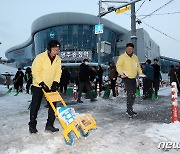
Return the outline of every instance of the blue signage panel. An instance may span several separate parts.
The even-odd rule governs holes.
[[[98,34],[103,33],[103,24],[97,24],[99,25],[95,25],[95,34]]]

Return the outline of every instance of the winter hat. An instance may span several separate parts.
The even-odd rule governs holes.
[[[89,62],[89,60],[88,59],[84,59],[83,62]]]
[[[51,51],[51,49],[55,47],[61,47],[61,45],[58,41],[54,40],[50,40],[48,44],[48,47],[47,48],[50,53]]]

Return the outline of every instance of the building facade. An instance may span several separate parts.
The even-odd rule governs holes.
[[[42,52],[46,50],[48,42],[53,39],[58,40],[62,46],[59,54],[62,59],[63,65],[72,66],[77,66],[81,63],[84,58],[88,58],[92,64],[97,65],[98,61],[97,47],[98,37],[95,33],[95,25],[98,24],[98,17],[92,15],[80,13],[68,12],[62,13],[55,13],[46,15],[39,18],[33,22],[31,29],[31,35],[29,39],[24,43],[20,45],[11,48],[6,51],[6,56],[9,62],[17,62],[22,67],[31,65],[33,60],[35,56]],[[101,64],[106,65],[108,64],[108,62],[113,60],[116,62],[118,56],[124,52],[126,43],[131,42],[130,37],[130,31],[106,19],[102,19],[101,22],[104,28],[103,33],[101,36],[101,42],[107,42],[106,45],[109,44],[110,48],[110,52],[101,54]],[[140,60],[140,61],[144,62],[147,58],[151,59],[155,58],[159,58],[160,54],[159,50],[159,46],[153,41],[145,30],[139,29],[137,32],[137,40],[138,50],[137,54]]]
[[[173,65],[176,67],[176,66],[180,66],[180,60],[175,59],[163,56],[160,56],[160,58],[159,62],[161,66],[161,72],[164,73],[168,73],[170,69],[170,66]]]

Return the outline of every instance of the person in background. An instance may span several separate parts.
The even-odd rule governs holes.
[[[18,70],[13,80],[14,86],[16,90],[16,92],[22,92],[23,88],[22,90],[23,86],[23,83],[24,73],[23,73],[21,68],[18,68]]]
[[[133,105],[135,100],[136,86],[136,78],[137,74],[142,75],[143,75],[139,61],[137,56],[133,53],[134,49],[134,45],[133,43],[130,43],[126,44],[126,52],[119,56],[116,66],[118,72],[121,76],[125,85],[127,92],[127,110],[126,114],[128,114],[129,118],[133,118],[133,116],[137,116],[137,113],[133,111]]]
[[[177,71],[177,78],[179,87],[178,92],[178,96],[180,96],[180,66],[179,64]]]
[[[171,64],[170,69],[168,75],[170,78],[170,83],[175,82],[177,82],[176,73],[176,69],[173,64],[172,66]]]
[[[55,40],[50,40],[52,41],[49,41],[47,50],[38,55],[37,55],[32,64],[32,74],[33,78],[32,93],[32,101],[30,111],[30,112],[29,133],[37,133],[38,131],[36,127],[37,123],[37,120],[36,120],[42,99],[43,95],[43,93],[42,89],[46,92],[54,91],[52,92],[58,91],[58,87],[60,80],[62,70],[61,69],[61,59],[58,55],[59,49],[60,51],[60,46],[61,46],[59,42]],[[48,117],[46,125],[45,130],[52,132],[60,131],[58,130],[60,129],[54,127],[54,125],[55,117],[54,112],[50,105],[49,106],[48,113]],[[56,107],[56,103],[54,103],[55,108]]]
[[[96,66],[92,66],[90,69],[90,82],[93,83],[96,78],[97,73]]]
[[[32,83],[32,72],[30,67],[27,67],[26,70],[24,78],[26,82],[26,93],[30,94],[29,93],[29,90]]]
[[[146,63],[143,69],[143,72],[146,76],[146,78],[144,78],[143,83],[144,87],[143,92],[144,96],[143,99],[152,98],[152,93],[153,89],[152,88],[153,84],[152,86],[154,75],[154,69],[151,65],[151,60],[149,59],[145,61],[147,62]]]
[[[62,66],[62,73],[60,83],[60,92],[63,93],[63,88],[64,90],[64,94],[66,94],[68,83],[69,85],[70,78],[70,74],[66,67],[64,66]]]
[[[153,85],[153,87],[155,91],[156,99],[158,96],[158,94],[159,86],[161,78],[160,67],[158,63],[158,59],[154,59],[154,64],[152,64],[152,66],[154,70]]]
[[[90,95],[91,102],[96,101],[96,99],[94,99],[91,92],[90,81],[90,74],[89,61],[88,59],[84,59],[81,65],[80,64],[79,73],[79,83],[78,98],[77,102],[79,103],[83,103],[82,99],[81,101],[81,96],[84,89],[85,88],[87,92],[86,92],[89,97]]]
[[[175,68],[176,69],[175,74],[177,83],[176,81],[177,85],[178,93],[179,96],[180,90],[180,82],[179,77],[180,79],[179,72],[180,74],[179,66],[177,64]]]
[[[11,76],[8,72],[6,75],[6,83],[8,90],[10,85],[11,80]]]
[[[111,87],[113,95],[113,97],[116,97],[115,86],[116,86],[117,74],[118,76],[117,72],[116,67],[113,61],[111,62],[109,62],[109,78],[111,82]]]

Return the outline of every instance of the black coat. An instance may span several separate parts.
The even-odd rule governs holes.
[[[62,85],[67,84],[68,84],[70,80],[70,74],[68,70],[66,69],[62,69],[62,74],[60,80],[60,84],[64,84]]]
[[[91,69],[90,69],[89,73],[90,77],[90,81],[93,82],[96,77],[97,73]]]
[[[79,73],[79,82],[88,82],[90,79],[90,71],[89,66],[84,64],[83,62],[80,66]]]
[[[21,71],[17,71],[17,72],[13,80],[14,81],[14,85],[23,85],[23,83],[24,73]]]
[[[154,69],[154,80],[160,80],[161,79],[160,70],[160,66],[157,64],[153,64],[152,66]]]
[[[175,68],[171,68],[168,74],[168,75],[170,78],[170,79],[171,84],[173,82],[177,82],[177,76],[176,75],[177,73]]]

